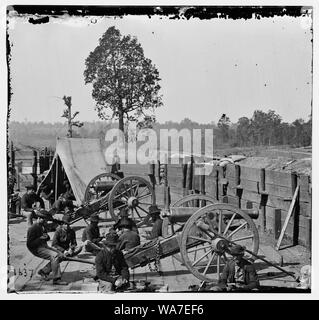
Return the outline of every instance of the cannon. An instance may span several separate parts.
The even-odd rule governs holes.
[[[136,223],[138,227],[148,224],[149,218],[148,211],[148,207],[156,202],[154,190],[150,182],[143,178],[138,176],[129,176],[122,179],[117,175],[112,173],[103,173],[93,178],[89,183],[85,192],[84,200],[81,206],[74,211],[71,224],[76,222],[82,219],[87,220],[93,213],[98,214],[104,212],[109,212],[113,220],[117,221],[119,217],[119,213],[122,208],[127,208],[130,215]]]
[[[224,203],[218,203],[212,198],[206,195],[198,194],[192,194],[181,199],[170,206],[169,210],[163,210],[162,215],[163,219],[162,236],[155,240],[149,241],[126,252],[124,256],[128,266],[132,269],[154,263],[156,268],[152,271],[159,271],[159,261],[165,257],[172,256],[182,263],[195,277],[204,282],[217,283],[222,271],[228,260],[232,258],[229,252],[229,247],[235,244],[239,244],[245,248],[247,259],[253,261],[258,258],[272,265],[270,262],[258,256],[259,242],[259,233],[253,220],[258,218],[258,212],[251,209],[240,209],[233,205]],[[94,213],[108,210],[114,220],[118,220],[118,213],[121,208],[128,208],[131,216],[136,222],[138,227],[149,226],[149,217],[147,207],[156,203],[154,190],[150,182],[140,176],[131,176],[121,179],[106,173],[101,177],[93,179],[87,189],[87,199],[91,202],[84,202],[82,206],[75,211],[79,219],[88,217]],[[296,279],[294,275],[274,265],[277,268]]]
[[[287,274],[292,277],[298,282],[299,280],[295,275],[266,260],[263,256],[258,256],[259,244],[259,233],[252,219],[258,219],[258,213],[252,210],[242,210],[230,204],[220,203],[210,203],[214,201],[207,196],[199,195],[191,195],[181,199],[171,207],[170,211],[173,209],[174,214],[167,218],[169,228],[172,232],[168,231],[165,237],[150,241],[134,248],[127,252],[124,256],[128,265],[132,269],[149,264],[153,262],[158,265],[159,260],[169,256],[173,256],[179,260],[192,274],[202,282],[217,283],[220,277],[222,271],[228,260],[233,258],[229,253],[229,248],[234,245],[239,244],[245,248],[245,258],[251,261],[259,259]],[[181,204],[189,206],[187,207],[176,207]],[[198,207],[199,203],[204,206]],[[175,228],[177,224],[180,228]]]
[[[224,266],[231,257],[228,253],[228,248],[233,244],[240,244],[252,253],[245,256],[249,259],[254,260],[259,248],[259,238],[258,231],[253,221],[259,214],[251,210],[242,210],[230,204],[217,203],[210,197],[203,195],[188,195],[175,203],[170,207],[169,211],[164,211],[163,216],[163,236],[159,239],[148,242],[133,249],[126,253],[125,258],[130,268],[134,268],[148,264],[151,262],[158,264],[159,260],[169,256],[173,256],[185,266],[194,276],[202,281],[211,282],[217,282]]]

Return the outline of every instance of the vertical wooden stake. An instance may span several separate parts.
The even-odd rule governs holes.
[[[33,162],[32,171],[33,181],[33,185],[36,191],[37,187],[37,167],[38,163],[37,158],[37,151],[34,150],[33,153]]]
[[[187,181],[187,164],[183,164],[182,167],[182,184],[183,192],[183,196],[186,196],[187,194],[187,183],[186,185]]]
[[[193,164],[191,160],[188,164],[187,171],[187,189],[188,193],[191,193],[192,192],[193,184]]]
[[[235,166],[235,181],[237,189],[236,191],[238,202],[238,208],[241,208],[241,202],[242,190],[240,186],[240,167],[237,163]]]
[[[261,193],[261,229],[263,233],[266,229],[266,207],[264,199],[265,195],[262,194],[264,193]],[[265,168],[262,168],[260,171],[260,191],[263,192],[265,192],[266,187],[265,182]]]
[[[219,172],[218,167],[215,167],[215,189],[216,187],[215,192],[215,197],[218,202],[219,198]]]
[[[205,167],[201,168],[200,181],[200,193],[204,195],[205,195],[206,191],[205,193],[205,168],[203,168]]]
[[[273,226],[274,232],[274,236],[277,241],[279,238],[282,227],[281,224],[281,209],[274,209],[274,228]]]
[[[149,170],[148,174],[153,190],[155,191],[156,180],[155,173],[155,165],[154,163],[150,163],[149,166]]]
[[[158,182],[160,185],[161,181],[161,165],[160,160],[157,160],[158,169],[157,167]]]
[[[59,163],[58,165],[59,161],[59,157],[57,156],[56,155],[56,160],[55,175],[55,201],[57,200],[58,196],[58,173]]]
[[[312,236],[312,219],[311,217],[307,217],[305,218],[306,224],[306,228],[307,236],[305,246],[306,244],[306,246],[310,251],[311,253]]]

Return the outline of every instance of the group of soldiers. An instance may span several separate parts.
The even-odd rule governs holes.
[[[133,219],[129,217],[128,209],[122,208],[119,213],[118,221],[110,227],[107,234],[101,234],[99,225],[100,219],[98,215],[94,214],[90,216],[89,223],[82,232],[82,244],[77,243],[75,231],[70,226],[75,207],[69,190],[61,195],[51,206],[50,211],[44,209],[45,205],[42,197],[36,194],[33,186],[27,186],[27,191],[22,197],[21,201],[22,213],[27,219],[28,228],[27,235],[27,247],[34,256],[50,261],[37,272],[43,280],[48,281],[52,272],[53,285],[68,285],[66,281],[62,281],[60,263],[68,257],[73,257],[84,251],[95,256],[96,275],[95,280],[99,283],[98,288],[99,292],[111,292],[125,289],[130,286],[130,273],[124,255],[127,251],[140,245],[142,236],[148,241],[162,236],[162,227],[161,210],[155,205],[149,206],[149,214],[153,223],[152,229],[141,235]],[[244,259],[244,248],[238,245],[230,247],[229,253],[234,257],[225,264],[218,284],[212,287],[212,291],[224,291],[251,290],[258,287],[259,283],[254,264]],[[62,220],[58,221],[52,218],[55,213],[63,213]],[[48,231],[54,231],[51,247],[48,243],[50,239]],[[35,211],[34,206],[35,202],[39,203],[39,208]]]
[[[27,235],[27,247],[31,253],[35,256],[49,261],[38,273],[44,281],[49,281],[51,272],[53,285],[67,285],[68,283],[62,280],[61,274],[60,263],[68,257],[73,257],[82,252],[87,252],[95,256],[95,260],[96,274],[95,278],[99,283],[99,292],[108,292],[126,288],[129,284],[130,272],[123,255],[129,250],[141,244],[139,231],[133,219],[129,218],[128,208],[122,208],[119,213],[119,220],[110,227],[107,234],[101,234],[99,225],[100,219],[97,214],[90,215],[89,223],[82,232],[82,244],[77,243],[75,231],[71,228],[70,224],[75,207],[72,200],[64,194],[60,196],[56,202],[54,202],[50,211],[44,209],[44,203],[42,198],[36,194],[33,186],[27,186],[27,192],[22,198],[22,210],[23,214],[27,219],[28,228]],[[149,214],[153,222],[153,226],[150,232],[143,236],[149,240],[156,238],[162,235],[162,220],[160,216],[161,210],[155,205],[149,206]],[[57,220],[53,219],[54,213],[63,213],[62,220]],[[55,229],[51,245],[47,244],[50,239],[48,232]],[[39,202],[39,209],[34,209],[34,203]]]

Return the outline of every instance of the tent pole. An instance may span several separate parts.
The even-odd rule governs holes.
[[[58,179],[58,164],[59,158],[57,155],[56,160],[56,170],[55,185],[55,201],[57,201],[57,195]]]

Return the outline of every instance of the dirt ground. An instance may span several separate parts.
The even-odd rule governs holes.
[[[65,261],[61,263],[62,279],[70,283],[66,286],[53,287],[51,281],[42,281],[36,272],[48,262],[33,256],[26,247],[26,229],[27,231],[26,219],[22,217],[11,217],[8,224],[9,238],[9,266],[8,291],[16,294],[33,293],[41,291],[43,293],[57,292],[97,293],[97,282],[94,281],[95,269],[93,265],[84,263]],[[140,281],[148,281],[155,292],[183,292],[190,291],[190,286],[199,287],[201,283],[187,268],[172,256],[161,260],[160,265],[161,275],[154,270],[154,265],[142,267],[130,270],[131,276],[131,281],[137,283]],[[302,266],[310,264],[310,252],[301,246],[296,246],[277,251],[272,248],[267,234],[260,234],[260,240],[259,255],[276,264],[283,262],[283,267],[286,271],[295,273],[298,276]],[[260,284],[266,288],[278,288],[278,290],[293,288],[298,286],[297,282],[291,277],[259,260],[255,260],[255,264],[258,274],[260,280]],[[79,244],[83,228],[87,225],[83,220],[73,224]],[[112,221],[106,219],[100,226],[102,232],[108,229]],[[94,256],[86,253],[81,253],[78,258],[94,261]],[[49,233],[51,240],[53,237],[53,232]]]

